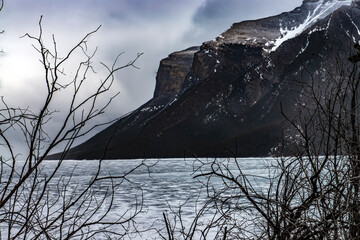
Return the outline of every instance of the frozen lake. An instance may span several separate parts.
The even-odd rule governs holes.
[[[135,211],[136,207],[142,206],[140,213],[136,216],[135,221],[137,227],[138,233],[127,236],[124,239],[161,239],[159,235],[154,229],[162,229],[162,233],[165,234],[163,218],[163,212],[171,216],[170,207],[175,210],[182,205],[182,215],[184,218],[184,222],[191,222],[195,216],[194,212],[208,200],[205,187],[203,186],[204,178],[194,178],[196,170],[205,162],[211,162],[211,159],[163,159],[161,160],[147,160],[144,162],[145,166],[141,166],[127,176],[126,181],[122,181],[118,188],[114,198],[113,209],[115,213],[122,214],[129,210],[129,213]],[[70,190],[87,183],[93,177],[97,170],[99,161],[81,161],[70,160],[64,161],[54,180],[50,184],[50,191],[55,190],[50,195],[56,196],[56,191],[59,177],[66,179],[71,175],[72,177],[68,187]],[[102,162],[101,176],[112,176],[121,175],[133,169],[145,160],[106,160]],[[245,158],[238,160],[242,171],[248,175],[265,176],[268,174],[264,169],[264,164],[272,159]],[[42,166],[42,176],[48,176],[57,165],[57,161],[45,161]],[[107,185],[111,185],[111,181],[105,182],[98,186],[99,190],[106,189]],[[267,182],[260,182],[256,183],[261,187]],[[232,167],[230,159],[230,168]]]

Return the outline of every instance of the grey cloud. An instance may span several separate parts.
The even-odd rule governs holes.
[[[218,35],[230,27],[233,23],[245,20],[250,20],[278,14],[284,11],[289,11],[302,4],[302,0],[276,0],[278,1],[270,0],[206,0],[197,11],[193,19],[195,27],[191,32],[197,32],[199,38],[207,36],[212,38]],[[191,34],[189,34],[190,38]]]
[[[22,45],[13,46],[14,51],[29,49],[29,42],[24,39],[20,40],[17,38],[27,32],[37,34],[37,23],[41,14],[43,14],[44,34],[48,36],[54,33],[58,42],[58,47],[67,49],[85,34],[102,24],[101,30],[90,39],[89,44],[99,46],[99,60],[110,64],[119,52],[127,52],[121,59],[126,63],[135,56],[137,52],[145,52],[144,56],[140,58],[138,64],[141,70],[127,69],[119,73],[118,77],[120,94],[117,108],[111,109],[111,115],[118,116],[130,111],[149,100],[152,96],[155,83],[155,75],[161,59],[165,57],[171,52],[187,47],[187,43],[181,41],[182,36],[190,26],[193,13],[203,0],[79,0],[75,1],[71,0],[56,1],[52,0],[13,0],[8,2],[2,14],[5,21],[3,23],[7,33],[3,39],[5,43],[5,51],[14,56],[9,46],[18,43]],[[22,80],[12,80],[12,85]],[[8,77],[3,80],[9,82]]]
[[[278,14],[283,11],[287,11],[301,4],[302,0],[276,0],[278,1],[270,0],[221,0],[206,0],[203,4],[198,10],[194,18],[194,22],[200,24],[205,24],[211,21],[216,22],[220,22],[225,20],[236,21],[247,19],[251,19],[258,18],[266,16]]]

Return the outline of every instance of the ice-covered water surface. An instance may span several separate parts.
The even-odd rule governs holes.
[[[117,190],[113,207],[113,213],[117,213],[121,214],[129,209],[131,214],[141,202],[143,208],[139,215],[136,216],[135,221],[140,234],[135,234],[125,237],[125,239],[161,239],[154,229],[163,229],[164,234],[163,212],[170,215],[170,206],[174,211],[182,204],[182,214],[184,222],[190,223],[195,218],[195,212],[208,200],[207,195],[202,182],[205,179],[194,179],[195,173],[203,163],[214,161],[211,159],[163,159],[161,160],[146,160],[145,165],[128,174]],[[94,175],[98,168],[99,161],[64,161],[55,178],[61,177],[65,179],[71,175],[69,190],[74,189],[79,185],[87,183]],[[101,176],[112,176],[121,175],[133,169],[145,160],[107,160],[102,162]],[[272,159],[245,158],[238,161],[243,172],[250,175],[265,176],[268,174],[264,169],[264,164]],[[41,176],[49,176],[58,163],[55,161],[45,161],[43,165]],[[50,188],[50,195],[56,196],[58,179],[54,179]],[[105,189],[113,183],[109,180],[102,183],[99,190]],[[259,187],[266,187],[266,182],[258,182]],[[230,168],[237,168],[230,159],[229,164]],[[214,182],[215,187],[221,187],[221,182],[218,183]],[[141,232],[149,228],[153,228],[153,230]]]

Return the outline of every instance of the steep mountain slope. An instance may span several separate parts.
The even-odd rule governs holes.
[[[251,21],[237,23],[213,41],[203,43],[200,48],[195,47],[171,54],[168,58],[161,61],[158,73],[154,98],[127,116],[69,152],[66,158],[81,159],[106,158],[154,158],[195,156],[266,156],[283,141],[287,131],[281,111],[280,104],[284,112],[290,115],[298,111],[299,106],[307,104],[301,97],[298,81],[307,81],[315,76],[325,81],[325,73],[333,70],[336,63],[335,56],[349,56],[351,47],[360,37],[360,1],[338,0],[305,0],[302,5],[290,12],[283,13],[277,16]]]

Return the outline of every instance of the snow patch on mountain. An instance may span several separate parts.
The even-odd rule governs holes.
[[[347,13],[346,14],[349,18],[352,23],[356,29],[359,36],[360,36],[360,29],[359,28],[355,23],[351,16]],[[354,41],[355,43],[355,40]]]
[[[353,0],[321,0],[314,3],[308,3],[311,4],[315,4],[313,10],[309,10],[308,15],[304,21],[296,27],[289,29],[280,24],[280,37],[274,40],[267,43],[266,46],[272,46],[272,48],[263,50],[269,53],[274,51],[286,41],[295,37],[300,34],[319,20],[324,18],[333,12],[341,7],[346,5],[348,6],[352,4]]]

